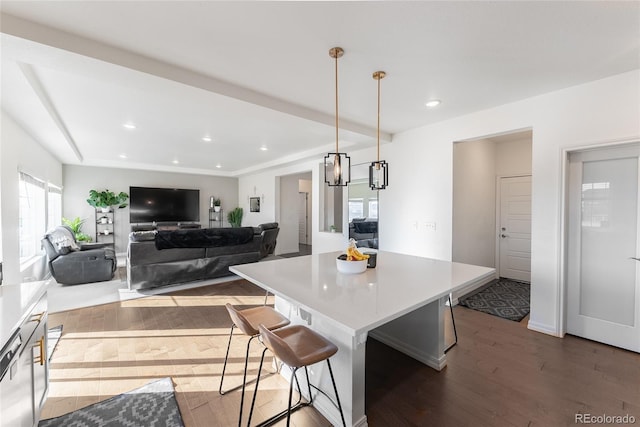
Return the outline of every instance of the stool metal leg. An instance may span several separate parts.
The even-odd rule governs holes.
[[[236,324],[232,324],[230,331],[229,339],[224,362],[221,377],[219,389],[219,393],[223,396],[226,392],[222,390],[224,377],[228,359],[233,333]]]
[[[451,294],[449,294],[448,298],[453,328],[455,340],[450,346],[445,349],[445,353],[458,343],[458,339],[457,332],[456,328],[454,315],[453,311],[453,307],[452,303]]]
[[[265,354],[267,350],[266,346],[262,353],[257,377],[256,382],[254,393],[252,400],[250,411],[248,418],[247,426],[250,426],[253,411],[256,399],[257,392],[259,384],[260,376]]]
[[[291,408],[293,389],[293,382],[295,377],[297,382],[296,372],[298,368],[294,368],[292,371],[289,390],[288,406],[287,411],[287,421],[286,426],[288,427],[290,426]]]
[[[346,423],[344,417],[343,412],[338,393],[334,377],[329,359],[327,359],[327,363],[329,370],[334,390],[339,411],[340,411],[341,418],[343,425],[343,427],[346,427]]]
[[[303,403],[301,393],[299,393],[298,401],[292,406],[290,400],[288,408],[273,416],[257,425],[256,427],[261,427],[270,425],[278,421],[286,415],[302,407],[309,405],[311,403]],[[267,348],[263,350],[259,367],[257,379],[249,415],[247,426],[249,427],[251,422],[253,412],[255,405],[256,399],[264,358]],[[293,382],[294,378],[299,392],[301,388],[296,374],[296,370],[293,370],[290,386],[290,395],[292,392]]]
[[[241,393],[241,400],[240,407],[239,420],[238,425],[241,426],[241,423],[243,411],[244,398],[245,392],[247,371],[248,367],[249,354],[250,350],[250,345],[253,339],[257,337],[257,335],[253,335],[249,340],[247,344],[244,370],[243,379],[241,387],[242,388]],[[256,383],[259,381],[260,371],[257,378],[255,379]]]

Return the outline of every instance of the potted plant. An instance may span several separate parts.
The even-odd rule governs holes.
[[[92,238],[86,234],[81,231],[84,220],[82,220],[78,217],[72,220],[63,217],[62,220],[63,224],[71,228],[75,236],[76,241],[81,242],[91,242]]]
[[[231,227],[241,227],[242,220],[243,214],[243,210],[241,207],[237,207],[228,213],[227,219]]]
[[[215,197],[213,199],[213,207],[215,212],[219,212],[221,208],[221,201],[219,198]]]
[[[116,195],[115,193],[107,189],[103,191],[99,192],[95,190],[90,190],[89,197],[87,201],[91,206],[95,208],[100,208],[104,212],[108,212],[112,206],[118,206],[118,208],[123,208],[127,206],[126,202],[129,197],[126,193],[122,192]]]

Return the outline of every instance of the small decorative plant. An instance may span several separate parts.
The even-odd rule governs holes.
[[[83,242],[91,242],[92,238],[86,234],[81,231],[84,221],[77,217],[72,220],[63,217],[62,220],[63,224],[71,228],[75,236],[76,241]]]
[[[122,192],[116,195],[115,193],[106,189],[106,190],[99,192],[95,190],[90,190],[89,197],[87,201],[92,207],[96,208],[100,208],[104,211],[108,211],[110,207],[114,206],[118,206],[118,208],[123,208],[127,206],[126,202],[129,197],[126,193]]]
[[[215,211],[218,212],[220,211],[221,204],[221,200],[219,198],[215,197],[213,199],[213,206]]]
[[[241,207],[237,207],[228,213],[227,219],[231,227],[241,227],[242,220],[243,214],[243,210]]]

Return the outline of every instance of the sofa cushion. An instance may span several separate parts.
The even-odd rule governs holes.
[[[252,227],[241,227],[237,228],[222,228],[200,229],[194,229],[167,231],[158,231],[155,240],[155,245],[158,250],[176,248],[202,248],[238,245],[248,243],[253,240],[254,233]]]
[[[155,230],[146,230],[142,231],[135,231],[130,233],[129,236],[130,241],[134,242],[147,241],[154,241],[157,233]]]
[[[67,228],[63,226],[58,226],[53,230],[47,233],[47,238],[53,247],[56,251],[58,255],[65,255],[71,252],[80,250],[80,248],[77,244],[74,236],[72,232]]]
[[[201,258],[205,258],[205,249],[201,248],[179,248],[160,250],[156,249],[155,241],[143,241],[141,242],[130,242],[128,250],[128,262],[132,265],[139,265],[156,264],[170,262],[176,262]]]
[[[270,223],[264,223],[259,225],[259,228],[264,231],[265,230],[278,228],[279,224],[276,222],[272,222]]]
[[[259,252],[262,240],[262,235],[254,235],[251,241],[247,243],[239,245],[233,245],[217,247],[210,247],[205,249],[205,256],[208,258],[226,255],[233,255],[246,253],[251,252]]]
[[[352,225],[354,225],[354,231],[357,233],[377,233],[378,231],[378,222],[376,221],[365,221],[361,222],[356,222]]]

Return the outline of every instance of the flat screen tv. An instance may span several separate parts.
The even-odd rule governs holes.
[[[130,187],[130,223],[173,222],[195,222],[199,221],[199,190],[190,189],[157,188],[137,187]]]

